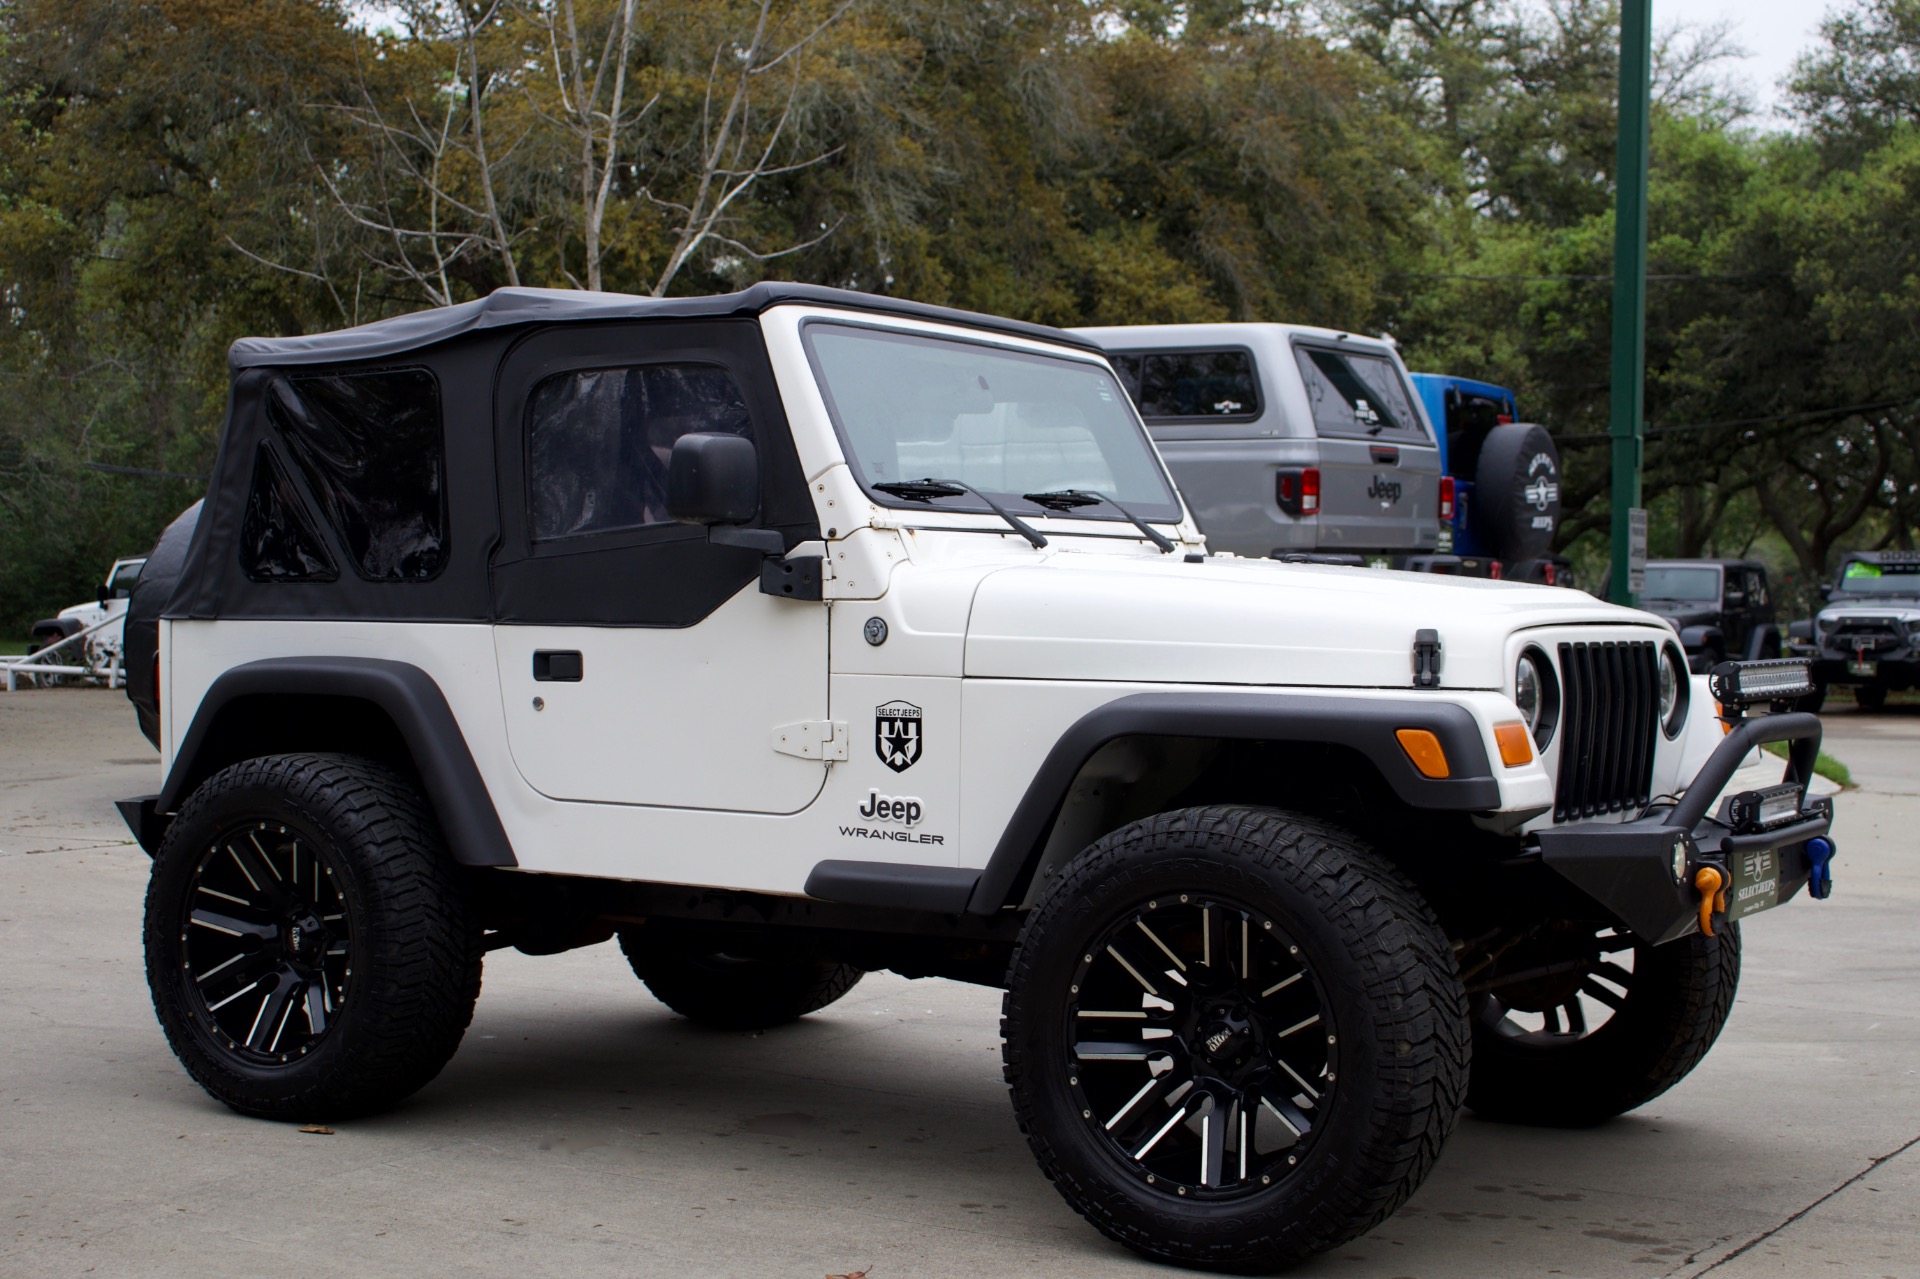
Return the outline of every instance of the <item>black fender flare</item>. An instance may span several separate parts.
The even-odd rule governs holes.
[[[1720,653],[1724,659],[1726,655],[1725,638],[1722,628],[1717,625],[1696,625],[1681,629],[1680,636],[1682,646],[1690,655],[1709,647]]]
[[[1784,651],[1784,639],[1781,635],[1778,627],[1773,623],[1761,623],[1754,626],[1750,634],[1745,655],[1748,660],[1760,660],[1768,637],[1772,636],[1779,647]]]
[[[1029,784],[968,900],[968,912],[987,916],[1016,901],[1035,869],[1045,839],[1076,777],[1095,752],[1112,740],[1133,736],[1188,737],[1335,745],[1351,748],[1369,760],[1400,800],[1413,808],[1473,812],[1498,808],[1500,793],[1478,725],[1466,708],[1441,700],[1367,698],[1227,692],[1134,693],[1093,709],[1061,734]],[[1427,729],[1439,740],[1450,764],[1451,777],[1433,780],[1419,774],[1394,735],[1401,728]]]
[[[496,810],[457,721],[437,683],[421,668],[394,660],[354,657],[291,657],[260,660],[237,666],[219,676],[201,699],[154,807],[160,813],[173,814],[196,786],[217,769],[218,752],[209,752],[209,737],[223,710],[242,698],[282,696],[314,696],[365,702],[385,713],[400,733],[456,862],[470,866],[514,867],[518,864]]]
[[[83,624],[79,618],[56,618],[36,620],[30,628],[29,634],[36,637],[46,633],[51,638],[65,639],[73,636],[83,629]]]

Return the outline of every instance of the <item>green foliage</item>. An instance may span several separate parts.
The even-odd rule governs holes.
[[[1611,0],[761,0],[410,0],[381,8],[378,31],[355,0],[15,0],[0,11],[0,369],[12,410],[0,423],[0,635],[86,597],[111,559],[146,547],[211,466],[225,394],[224,348],[241,334],[310,332],[519,284],[708,293],[775,276],[861,288],[1058,324],[1268,319],[1394,334],[1413,365],[1506,383],[1561,439],[1567,465],[1565,550],[1595,565],[1604,528],[1616,9]],[[1664,39],[1656,57],[1646,490],[1659,552],[1761,554],[1803,592],[1853,545],[1911,545],[1920,520],[1920,222],[1920,0],[1867,0],[1827,19],[1822,46],[1796,68],[1793,128],[1757,133],[1714,74],[1721,51],[1711,30]]]

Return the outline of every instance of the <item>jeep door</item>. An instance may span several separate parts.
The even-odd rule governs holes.
[[[675,440],[690,433],[726,433],[752,439],[760,461],[760,513],[752,526],[777,529],[790,547],[819,534],[758,328],[750,321],[633,321],[542,330],[519,343],[502,364],[496,396],[502,539],[492,563],[495,647],[511,754],[531,787],[556,800],[766,813],[795,813],[812,802],[825,780],[826,763],[773,750],[774,728],[827,719],[827,607],[760,593],[761,552],[711,544],[704,529],[671,521],[664,508],[666,465]]]
[[[1403,371],[1387,349],[1348,342],[1296,340],[1293,351],[1318,439],[1320,480],[1319,549],[1332,552],[1412,551],[1432,548],[1437,540],[1439,451],[1416,408]]]

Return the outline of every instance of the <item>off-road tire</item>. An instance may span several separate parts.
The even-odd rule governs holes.
[[[1552,1127],[1588,1127],[1641,1106],[1669,1090],[1697,1066],[1723,1029],[1733,1006],[1740,972],[1741,946],[1738,925],[1729,921],[1718,926],[1713,938],[1697,934],[1656,947],[1636,946],[1632,981],[1623,1007],[1589,1035],[1547,1049],[1516,1042],[1475,1017],[1473,1065],[1467,1105],[1481,1118]]]
[[[1889,694],[1888,686],[1880,683],[1856,685],[1853,690],[1856,705],[1863,711],[1878,711],[1884,708]]]
[[[1242,1274],[1274,1271],[1358,1237],[1397,1209],[1430,1172],[1464,1102],[1470,1050],[1467,1006],[1449,944],[1428,906],[1397,870],[1342,829],[1311,818],[1265,808],[1222,806],[1167,812],[1114,831],[1077,856],[1053,881],[1025,924],[1011,962],[1002,1022],[1004,1071],[1017,1119],[1044,1172],[1072,1207],[1108,1236],[1151,1259]],[[1076,1099],[1075,1089],[1090,1068],[1065,1037],[1072,1012],[1095,943],[1116,925],[1173,915],[1184,895],[1243,904],[1255,926],[1297,947],[1298,962],[1315,976],[1331,1044],[1310,1143],[1303,1139],[1297,1167],[1280,1167],[1269,1186],[1243,1181],[1228,1200],[1170,1192],[1104,1137],[1099,1118]]]
[[[687,1019],[720,1029],[759,1030],[785,1024],[832,1004],[851,990],[865,974],[862,969],[838,962],[803,942],[789,946],[756,946],[753,954],[738,954],[701,948],[696,934],[678,933],[670,945],[637,930],[619,933],[620,946],[633,970],[660,1002]]]
[[[479,929],[458,887],[436,823],[417,789],[391,769],[358,757],[299,753],[256,758],[225,768],[199,787],[183,807],[156,856],[147,896],[144,936],[149,985],[166,1039],[190,1075],[212,1096],[242,1114],[278,1120],[318,1122],[380,1110],[410,1095],[435,1078],[455,1052],[471,1019],[482,977]],[[340,1004],[312,1049],[281,1064],[262,1065],[228,1045],[190,986],[184,918],[198,900],[195,882],[216,844],[248,829],[286,831],[320,852],[328,886],[343,903],[351,965]]]

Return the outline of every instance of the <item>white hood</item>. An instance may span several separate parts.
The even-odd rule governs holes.
[[[1064,554],[987,574],[974,595],[965,644],[965,672],[969,677],[1356,687],[1411,687],[1414,632],[1427,627],[1438,631],[1444,648],[1443,687],[1501,689],[1506,681],[1507,636],[1537,626],[1625,624],[1668,630],[1657,618],[1563,588],[1377,570],[1215,558],[1203,562]]]

